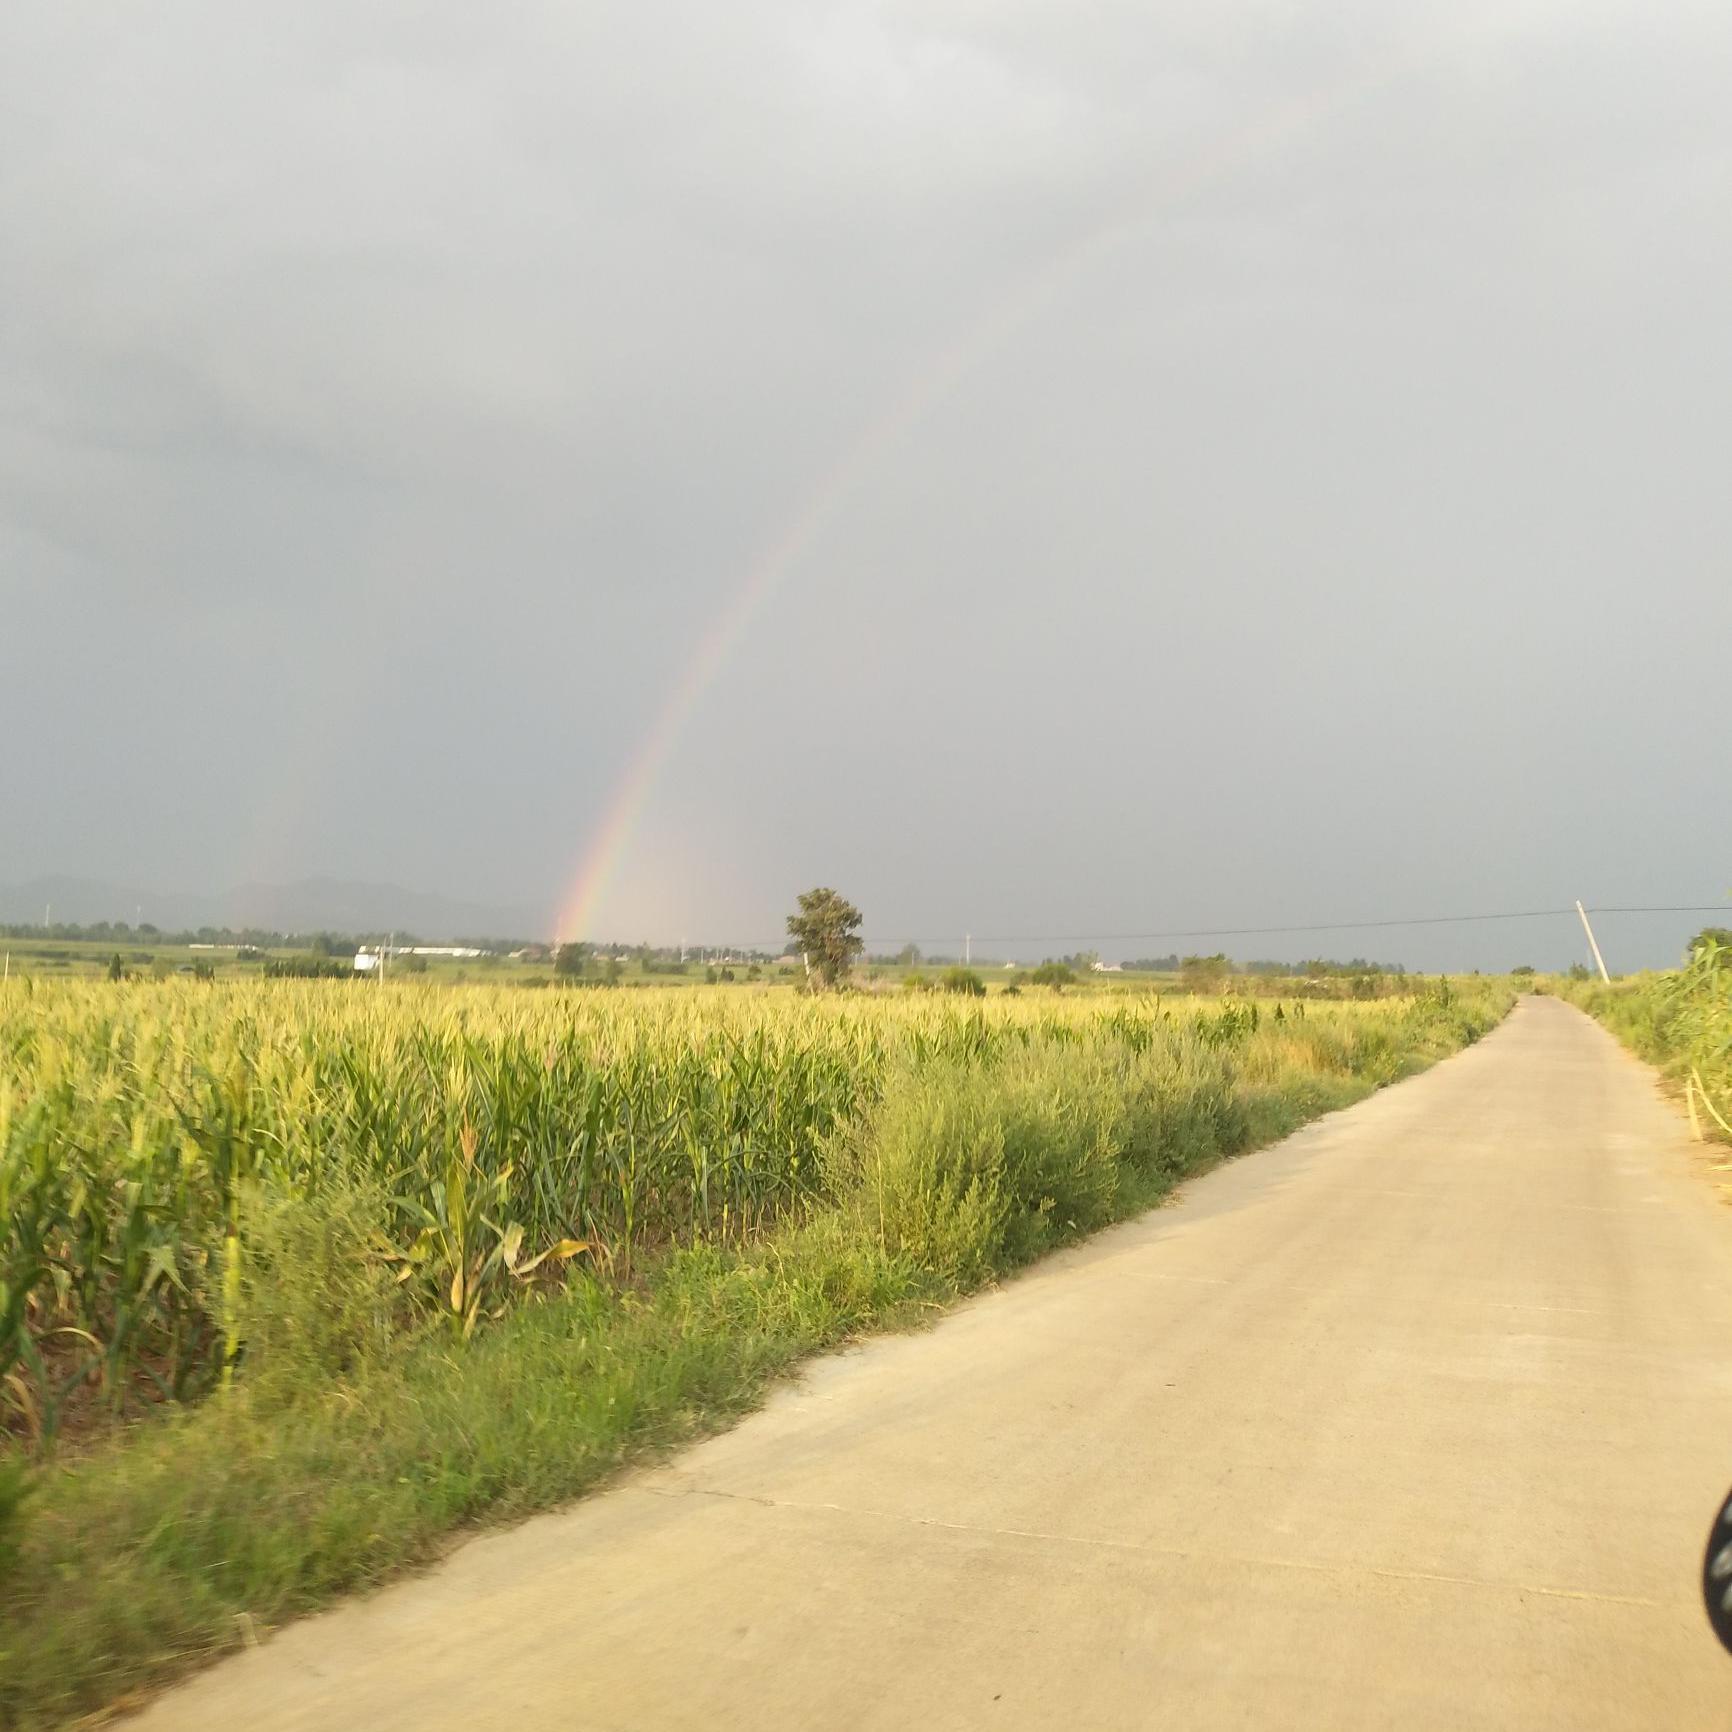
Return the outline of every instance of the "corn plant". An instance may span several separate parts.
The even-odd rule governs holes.
[[[991,1066],[1033,1046],[1074,1045],[1132,1054],[1163,1046],[1176,1064],[1242,1062],[1302,1044],[1319,1064],[1368,1070],[1391,1061],[1428,1021],[1474,1013],[1430,998],[1313,1005],[1306,1020],[1223,1000],[846,997],[673,990],[586,995],[404,983],[383,991],[287,980],[209,983],[12,982],[0,988],[0,1423],[48,1445],[72,1411],[121,1415],[222,1389],[244,1374],[250,1214],[263,1196],[310,1208],[351,1194],[382,1198],[374,1254],[395,1273],[406,1327],[424,1316],[466,1338],[521,1293],[577,1264],[626,1280],[646,1256],[676,1245],[741,1243],[825,1198],[825,1149],[872,1104],[891,1065]]]

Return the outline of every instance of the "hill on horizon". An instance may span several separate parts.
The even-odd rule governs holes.
[[[53,920],[81,924],[104,921],[147,922],[169,932],[203,927],[254,928],[285,932],[333,931],[343,933],[400,930],[431,940],[461,937],[535,937],[542,934],[547,920],[528,909],[479,904],[391,884],[313,877],[282,884],[248,884],[213,893],[160,891],[111,881],[64,875],[46,875],[0,889],[0,923],[39,923],[51,907]]]

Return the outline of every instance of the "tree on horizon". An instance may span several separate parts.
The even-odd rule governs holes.
[[[842,983],[864,948],[859,932],[863,917],[858,909],[832,888],[818,887],[799,895],[797,912],[787,918],[787,931],[804,956],[808,968],[823,987],[834,989]]]

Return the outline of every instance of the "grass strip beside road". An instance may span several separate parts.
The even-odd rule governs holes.
[[[1656,1065],[1681,1094],[1694,1129],[1702,1138],[1732,1142],[1732,946],[1710,932],[1698,938],[1682,970],[1628,976],[1609,982],[1557,982],[1553,989],[1597,1018],[1639,1056]]]

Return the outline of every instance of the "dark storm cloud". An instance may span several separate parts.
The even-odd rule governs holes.
[[[0,878],[80,871],[188,888],[330,870],[552,909],[595,834],[622,771],[718,614],[830,475],[847,480],[666,763],[605,909],[624,933],[768,936],[800,883],[841,881],[883,931],[1108,932],[1719,894],[1732,880],[1732,818],[1710,792],[1725,764],[1727,327],[1730,24],[1717,8],[952,4],[401,7],[14,7],[0,24],[0,714],[7,740]],[[1413,961],[1518,961],[1497,931],[1406,946]],[[920,406],[895,438],[850,464],[863,431],[905,397]],[[1568,930],[1521,933],[1538,963],[1571,954]]]

